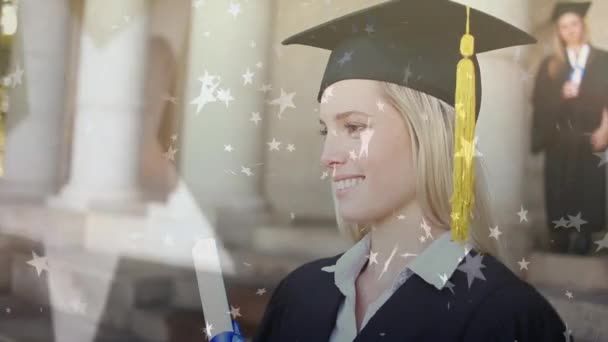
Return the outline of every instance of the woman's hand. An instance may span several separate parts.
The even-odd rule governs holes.
[[[565,82],[562,88],[562,95],[564,99],[570,99],[575,98],[578,96],[579,92],[579,84],[571,81],[566,81],[568,82]]]
[[[590,141],[594,152],[601,152],[605,151],[608,147],[608,109],[604,109],[602,117],[602,122],[600,126],[595,130],[591,136]]]

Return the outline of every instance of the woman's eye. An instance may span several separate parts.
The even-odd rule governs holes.
[[[327,134],[328,133],[326,128],[322,128],[319,133],[321,136],[326,136]]]
[[[357,132],[364,129],[366,127],[362,125],[346,124],[345,127],[347,128],[348,132],[352,134],[353,133]]]

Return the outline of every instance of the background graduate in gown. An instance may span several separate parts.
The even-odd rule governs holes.
[[[544,165],[546,218],[552,239],[552,250],[559,253],[570,252],[586,255],[592,247],[591,234],[606,228],[606,169],[600,166],[601,156],[608,146],[608,54],[592,45],[589,39],[589,31],[584,19],[591,3],[568,3],[559,3],[555,8],[552,18],[555,24],[554,53],[543,60],[538,72],[533,97],[534,106],[531,150],[534,154],[545,151]],[[574,242],[570,245],[570,233],[576,234]]]
[[[254,342],[286,342],[413,341],[420,342],[497,341],[542,342],[571,341],[569,330],[551,305],[531,286],[512,273],[499,259],[491,234],[497,236],[500,232],[487,230],[493,225],[486,201],[482,170],[474,146],[475,125],[481,104],[481,72],[475,53],[536,42],[528,34],[503,21],[473,9],[468,13],[466,6],[445,0],[397,0],[387,2],[341,17],[288,38],[283,44],[301,44],[331,51],[317,100],[320,106],[320,128],[324,143],[320,160],[333,176],[332,189],[339,229],[356,243],[344,253],[307,263],[286,276],[274,290]]]

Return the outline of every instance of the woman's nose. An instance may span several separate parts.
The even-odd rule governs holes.
[[[321,165],[326,168],[335,168],[339,164],[344,164],[347,160],[348,156],[348,152],[345,147],[338,137],[333,137],[331,132],[327,134],[323,147],[323,150],[321,156]]]

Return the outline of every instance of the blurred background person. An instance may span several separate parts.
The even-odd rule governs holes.
[[[533,97],[532,154],[545,151],[544,178],[547,222],[551,238],[551,251],[558,253],[588,254],[592,246],[591,234],[604,229],[606,212],[606,172],[598,159],[608,146],[608,112],[607,108],[608,82],[608,53],[592,45],[585,18],[591,3],[564,2],[556,5],[552,17],[555,28],[553,53],[544,59],[538,71]]]

